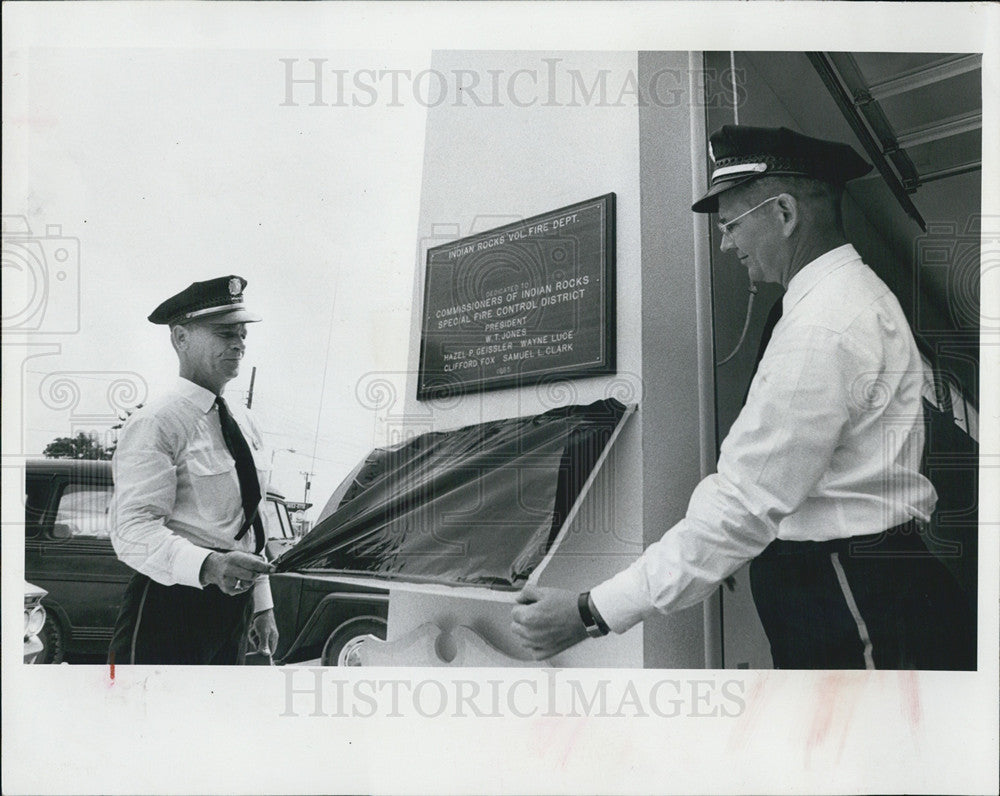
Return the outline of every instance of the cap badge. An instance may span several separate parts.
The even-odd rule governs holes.
[[[228,289],[231,296],[238,296],[242,291],[242,287],[241,280],[234,277],[229,280],[228,285]]]

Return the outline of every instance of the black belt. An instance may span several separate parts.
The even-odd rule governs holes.
[[[926,553],[927,549],[923,537],[925,531],[923,525],[913,518],[901,524],[878,533],[853,536],[821,541],[796,541],[777,539],[768,545],[759,557],[791,555],[823,555],[828,556],[833,553],[844,555],[880,555],[904,553]]]

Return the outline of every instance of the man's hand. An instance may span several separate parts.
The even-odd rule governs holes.
[[[273,609],[267,609],[254,615],[249,633],[249,640],[258,653],[272,655],[277,648],[278,638],[278,632],[275,621]]]
[[[213,552],[204,560],[200,576],[202,585],[214,584],[227,595],[236,595],[245,592],[253,587],[255,580],[259,575],[268,574],[274,571],[274,567],[259,556],[242,552],[234,551],[226,553]]]
[[[578,594],[565,590],[528,585],[517,596],[518,605],[512,609],[512,629],[536,660],[546,659],[580,642],[588,637],[577,606]]]

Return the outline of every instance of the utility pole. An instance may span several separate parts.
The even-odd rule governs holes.
[[[250,384],[247,397],[246,406],[249,410],[252,406],[253,395],[256,372],[257,368],[253,365],[251,372]]]
[[[311,485],[310,478],[314,473],[306,471],[300,471],[300,473],[304,478],[304,488],[303,503],[308,503],[308,495]]]

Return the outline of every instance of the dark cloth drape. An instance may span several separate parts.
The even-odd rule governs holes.
[[[429,432],[397,447],[372,451],[337,508],[276,562],[278,571],[319,570],[422,582],[483,586],[512,590],[519,589],[544,556],[627,408],[613,398],[584,406],[561,407],[539,415],[488,422],[446,432]]]

